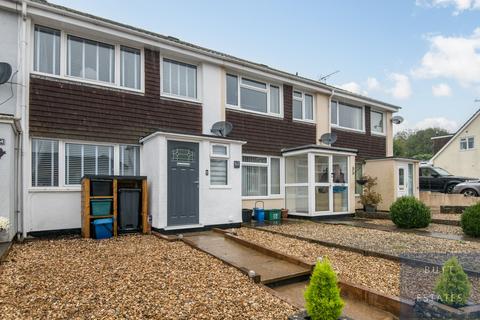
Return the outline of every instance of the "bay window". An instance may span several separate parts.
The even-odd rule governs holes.
[[[371,131],[372,133],[383,134],[385,133],[384,122],[385,124],[384,118],[385,116],[383,112],[375,111],[372,110],[370,114],[371,120]]]
[[[293,90],[293,119],[297,120],[301,120],[314,121],[314,115],[313,96],[309,94],[303,93],[304,92]]]
[[[210,185],[215,186],[228,186],[228,157],[229,159],[228,150],[228,146],[224,145],[215,144],[211,146],[210,171]]]
[[[280,158],[274,157],[258,156],[244,155],[242,158],[242,196],[247,197],[267,197],[281,194],[281,188],[280,184],[281,178]]]
[[[281,90],[279,85],[271,84],[265,82],[242,77],[236,75],[228,74],[226,76],[226,102],[229,106],[255,112],[276,115],[281,115]]]
[[[58,153],[59,145],[58,141],[54,140],[32,139],[32,152],[31,156],[32,164],[32,187],[47,187],[58,186],[59,175],[58,166]]]
[[[338,101],[331,101],[331,122],[332,126],[360,131],[364,131],[364,111],[363,107],[348,105]]]
[[[34,71],[56,75],[60,75],[60,31],[53,29],[36,25],[34,31]]]
[[[113,45],[103,43],[68,35],[67,74],[71,76],[92,80],[110,83],[115,83],[115,78],[114,74],[115,68],[115,51]]]
[[[85,175],[89,174],[98,175],[113,175],[113,146],[97,145],[81,144],[67,143],[65,146],[65,185],[76,185],[80,184],[81,178]]]
[[[169,95],[193,99],[197,99],[197,66],[164,58],[162,65],[163,70],[162,75],[163,79],[162,84],[162,93]]]

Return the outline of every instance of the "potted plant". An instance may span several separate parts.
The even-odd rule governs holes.
[[[376,212],[377,206],[382,200],[381,196],[378,192],[374,191],[374,188],[377,184],[377,179],[370,176],[365,176],[361,178],[364,182],[363,187],[363,192],[360,197],[360,201],[364,207],[364,211],[371,213]]]
[[[4,242],[8,241],[8,235],[9,223],[9,219],[6,217],[0,217],[0,242]]]

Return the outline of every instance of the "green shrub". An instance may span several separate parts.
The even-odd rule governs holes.
[[[391,219],[397,227],[402,228],[424,228],[428,226],[431,221],[431,216],[430,209],[423,203],[419,200],[414,197],[401,197],[392,204],[390,208],[390,215]]]
[[[306,305],[306,309],[308,314],[312,320],[329,320],[336,319],[341,316],[341,313],[344,306],[344,303],[340,296],[340,290],[337,285],[337,280],[336,275],[327,257],[321,261],[317,262],[310,280],[310,282],[304,294]]]
[[[480,237],[480,202],[467,208],[463,213],[461,217],[461,224],[464,234],[474,237]]]
[[[453,257],[444,263],[441,276],[440,275],[435,288],[435,293],[438,295],[441,302],[450,306],[459,307],[465,305],[470,295],[471,288],[471,284],[466,274],[456,258],[457,257]]]

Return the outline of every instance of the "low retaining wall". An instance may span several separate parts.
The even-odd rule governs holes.
[[[475,204],[480,201],[480,198],[476,197],[466,197],[461,194],[447,194],[438,192],[422,191],[420,193],[420,200],[433,210],[433,211],[440,212],[440,206],[449,207],[467,207]]]

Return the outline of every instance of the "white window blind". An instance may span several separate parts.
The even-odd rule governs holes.
[[[211,159],[210,162],[210,184],[213,185],[228,185],[228,160],[224,159]]]
[[[58,186],[58,141],[51,140],[32,139],[32,187],[43,187]]]
[[[162,63],[163,71],[162,73],[163,77],[163,92],[172,95],[197,99],[197,67],[193,65],[188,64],[167,59],[163,59],[163,65]]]
[[[277,195],[281,193],[280,186],[280,159],[278,158],[271,158],[270,161],[270,168],[271,174],[270,172],[271,180],[271,184],[270,193],[273,194]]]
[[[57,75],[60,75],[60,31],[36,25],[34,33],[34,70],[39,72]]]
[[[80,184],[80,181],[83,176],[88,174],[103,175],[113,175],[113,147],[111,146],[92,145],[80,144],[73,144],[67,143],[65,146],[65,183],[68,185]]]
[[[120,75],[121,86],[137,89],[141,89],[141,67],[140,63],[141,57],[140,50],[121,46],[121,50],[120,61],[121,70]]]
[[[131,176],[136,176],[140,175],[140,149],[138,146],[124,145],[120,145],[120,175]]]

